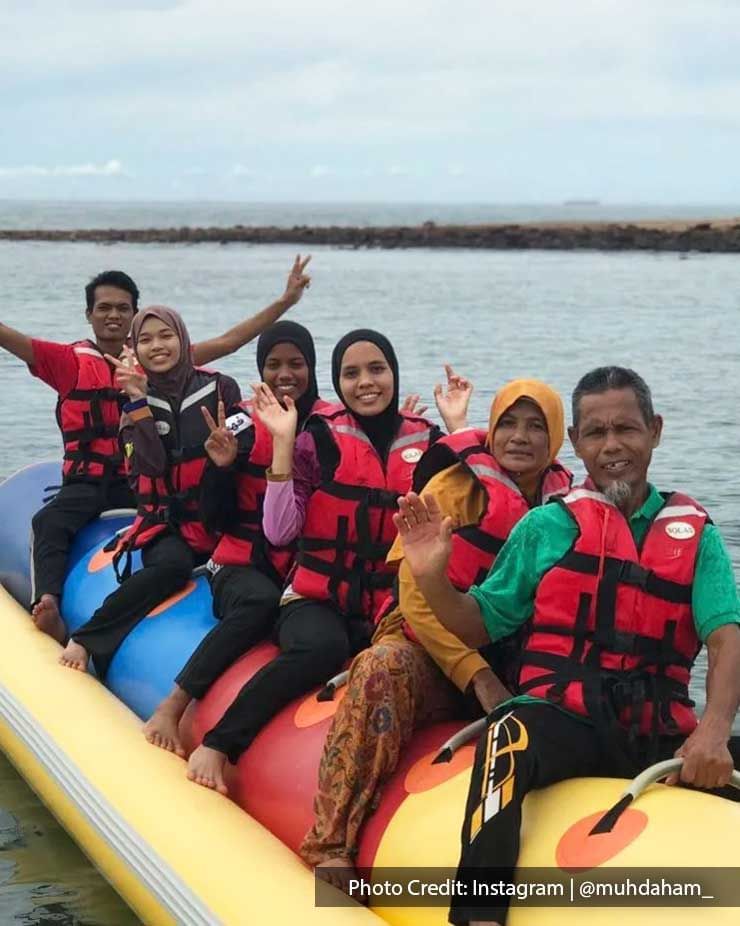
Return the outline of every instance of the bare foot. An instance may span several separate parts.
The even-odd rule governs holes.
[[[71,639],[70,639],[59,659],[59,663],[66,667],[79,670],[85,672],[87,669],[89,658],[89,654],[85,647]]]
[[[223,771],[226,761],[226,756],[217,750],[201,745],[191,755],[188,762],[188,770],[187,775],[188,779],[202,786],[216,790],[220,793],[226,795],[228,791],[223,775]]]
[[[143,728],[144,735],[148,742],[184,758],[186,754],[179,735],[179,722],[191,698],[184,690],[177,686],[174,690],[160,703],[151,717],[145,724]]]
[[[43,594],[32,610],[32,618],[38,629],[50,636],[58,642],[63,643],[67,636],[66,629],[60,614],[57,597],[49,593]]]
[[[360,896],[354,897],[350,892],[350,880],[358,876],[354,861],[348,857],[337,857],[325,860],[315,866],[315,873],[316,877],[330,884],[361,904],[367,905],[368,898]]]

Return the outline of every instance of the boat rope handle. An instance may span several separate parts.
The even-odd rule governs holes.
[[[320,702],[333,700],[336,690],[346,685],[349,677],[349,670],[345,670],[331,678],[320,691],[316,694],[316,700]]]
[[[683,758],[674,758],[654,764],[635,777],[623,794],[623,798],[629,795],[634,800],[650,785],[680,770],[683,764]],[[733,770],[729,785],[740,790],[740,771]]]
[[[116,508],[114,509],[107,509],[101,512],[97,517],[101,520],[105,520],[123,517],[135,517],[137,513],[137,508]],[[125,530],[129,528],[122,528]]]
[[[446,762],[450,762],[456,752],[464,745],[471,740],[477,738],[482,734],[486,727],[487,717],[482,717],[464,727],[447,740],[441,747],[434,759],[432,760],[432,764],[438,764]]]
[[[683,758],[674,758],[654,764],[635,777],[618,801],[607,811],[600,818],[590,831],[588,835],[596,835],[610,832],[616,824],[622,814],[644,791],[648,786],[671,774],[679,771],[683,764]],[[740,771],[733,770],[730,781],[731,786],[740,789]]]

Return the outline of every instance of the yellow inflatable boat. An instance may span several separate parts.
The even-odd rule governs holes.
[[[118,693],[134,711],[93,678],[58,666],[59,645],[37,631],[23,608],[0,587],[3,645],[0,649],[0,746],[49,808],[145,924],[192,924],[196,926],[313,923],[341,926],[387,922],[401,926],[442,926],[447,920],[447,906],[397,907],[373,896],[372,911],[359,906],[316,907],[314,878],[293,852],[311,821],[311,804],[322,743],[343,689],[331,700],[319,700],[315,691],[279,712],[229,775],[231,800],[187,782],[183,760],[148,745],[141,734],[141,719],[162,694],[142,662],[142,653],[155,654],[160,686],[166,690],[194,642],[163,635],[168,644],[154,645],[155,636],[188,626],[193,634],[206,632],[186,609],[203,612],[204,581],[196,576],[186,591],[143,621],[112,675]],[[740,804],[695,792],[653,784],[633,802],[611,833],[589,836],[595,820],[616,803],[628,783],[610,779],[578,779],[531,794],[525,803],[520,865],[559,872],[664,866],[740,867]],[[423,881],[437,876],[427,869],[454,869],[473,753],[473,744],[451,747],[446,762],[434,762],[457,726],[443,723],[418,733],[385,788],[379,808],[363,829],[358,862],[369,869],[406,868]],[[534,907],[513,905],[508,926],[567,926],[581,922],[643,926],[665,923],[739,924],[740,908]],[[24,485],[23,477],[41,485],[52,480],[27,471],[0,485],[1,534],[16,536],[0,549],[0,577],[19,599],[27,595],[28,522],[39,501]],[[188,742],[197,743],[247,677],[273,655],[265,643],[238,661],[184,719]],[[104,523],[88,549],[76,551],[71,603],[91,613],[105,589],[106,564],[101,549],[110,530]]]

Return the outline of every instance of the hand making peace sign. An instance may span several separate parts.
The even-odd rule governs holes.
[[[115,383],[117,387],[127,394],[133,402],[147,395],[148,382],[146,374],[139,365],[132,349],[124,345],[121,355],[122,359],[118,359],[108,354],[104,355],[106,360],[115,368]]]
[[[305,289],[309,288],[311,280],[310,276],[306,275],[304,272],[311,259],[311,255],[309,255],[302,261],[299,253],[296,258],[290,272],[286,285],[285,293],[283,297],[291,306],[297,303],[301,298]]]
[[[233,464],[237,456],[238,444],[236,435],[226,427],[226,421],[223,401],[219,400],[217,408],[218,424],[205,406],[201,406],[201,410],[210,432],[204,446],[207,453],[215,465],[221,468],[227,468]]]

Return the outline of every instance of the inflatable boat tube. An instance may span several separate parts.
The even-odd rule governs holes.
[[[7,643],[0,658],[2,737],[0,745],[115,887],[146,923],[377,922],[372,912],[359,908],[314,908],[313,877],[294,854],[313,820],[312,805],[323,742],[344,690],[340,685],[329,701],[312,692],[283,708],[258,736],[235,767],[226,766],[230,800],[188,783],[183,760],[148,745],[141,735],[140,724],[171,689],[174,677],[214,622],[206,577],[195,574],[184,590],[146,615],[118,650],[107,676],[108,692],[92,678],[57,666],[58,645],[36,631],[26,613],[5,595],[0,602]],[[525,802],[520,865],[566,868],[576,862],[585,866],[740,866],[740,805],[713,796],[657,784],[638,798],[624,816],[631,828],[620,840],[589,837],[584,824],[614,805],[627,784],[617,779],[576,779],[531,794]],[[455,868],[474,743],[448,749],[443,762],[433,761],[462,725],[447,722],[417,732],[362,832],[358,860],[359,867]],[[131,516],[118,512],[92,523],[78,534],[71,552],[61,608],[71,631],[85,622],[116,583],[106,545]],[[60,470],[52,464],[35,464],[0,484],[0,575],[10,578],[17,590],[27,583],[30,518]],[[181,731],[189,748],[194,748],[225,711],[242,685],[277,653],[273,645],[265,641],[239,659],[184,716]],[[615,924],[625,921],[623,908],[530,908],[513,906],[508,926],[578,923]],[[448,920],[446,907],[384,907],[379,900],[373,910],[391,924],[441,926]],[[639,926],[663,922],[696,922],[696,908],[629,909],[630,922]],[[705,926],[736,921],[719,907],[700,911]]]

